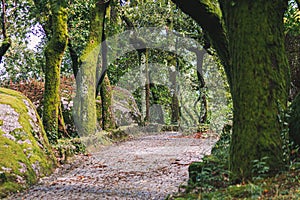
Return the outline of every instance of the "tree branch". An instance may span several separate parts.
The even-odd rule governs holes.
[[[2,11],[1,15],[2,25],[2,32],[4,40],[3,41],[0,48],[0,64],[1,62],[3,57],[10,47],[11,45],[11,40],[7,33],[6,26],[7,26],[6,11],[6,4],[5,0],[2,0]]]
[[[226,33],[223,22],[221,11],[219,7],[214,4],[209,0],[172,0],[182,11],[192,17],[202,28],[207,35],[213,47],[216,51],[225,69],[229,82],[231,82],[231,72],[229,52],[228,45],[228,41]]]
[[[69,40],[68,43],[68,48],[72,62],[72,66],[74,77],[76,78],[79,68],[79,57],[77,53],[73,47],[72,43],[70,38],[67,40]]]

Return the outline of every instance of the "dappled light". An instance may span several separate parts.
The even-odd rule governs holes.
[[[300,185],[298,179],[300,175],[300,95],[299,73],[300,69],[300,0],[253,1],[189,0],[120,0],[76,0],[72,1],[41,0],[25,1],[1,0],[0,67],[0,198],[13,199],[229,199],[300,199]]]

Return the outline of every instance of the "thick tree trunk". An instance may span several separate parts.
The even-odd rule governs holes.
[[[177,0],[172,0],[184,11],[197,21],[208,35],[225,68],[233,99],[234,113],[233,131],[230,154],[230,168],[233,173],[233,178],[238,179],[250,179],[254,174],[252,172],[252,161],[268,157],[267,162],[271,174],[280,170],[284,167],[281,136],[281,125],[278,118],[282,109],[286,108],[289,84],[290,83],[288,65],[285,53],[284,44],[283,14],[287,6],[287,0],[263,1],[265,0],[249,1],[244,0],[238,1],[233,1],[219,0],[223,13],[221,14],[216,6],[206,0],[189,0],[185,1]],[[223,16],[224,20],[220,18]]]
[[[52,21],[52,34],[51,38],[46,47],[45,52],[46,61],[45,78],[45,87],[43,109],[43,123],[47,134],[50,141],[55,142],[58,137],[58,122],[59,114],[60,98],[59,94],[60,80],[60,68],[64,52],[65,52],[67,44],[67,13],[66,9],[67,3],[64,1],[56,1],[51,1]]]
[[[77,87],[77,91],[74,103],[74,108],[75,114],[74,118],[75,120],[76,126],[80,135],[86,135],[95,134],[97,127],[96,100],[95,98],[97,82],[96,77],[96,70],[98,62],[98,58],[101,48],[103,25],[105,17],[106,7],[107,2],[101,0],[97,1],[96,5],[92,13],[90,28],[90,33],[88,42],[80,58],[80,68],[76,80]]]
[[[229,52],[232,64],[232,95],[234,107],[233,132],[230,153],[230,169],[233,174],[233,178],[240,179],[249,179],[255,175],[252,170],[253,164],[253,160],[259,160],[267,156],[267,164],[270,169],[270,174],[275,173],[283,169],[284,166],[281,135],[281,125],[278,117],[282,114],[281,110],[286,108],[288,95],[289,83],[289,70],[284,47],[283,16],[287,3],[281,0],[271,1],[258,0],[256,1],[239,1],[233,4],[232,2],[224,4],[224,11],[229,43]]]

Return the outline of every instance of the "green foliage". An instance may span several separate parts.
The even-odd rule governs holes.
[[[189,168],[189,175],[190,177],[189,184],[186,191],[189,192],[193,191],[197,193],[210,192],[218,190],[216,189],[225,188],[230,185],[229,176],[230,174],[228,170],[228,166],[229,146],[231,135],[231,125],[228,124],[224,126],[223,131],[218,141],[215,145],[212,150],[211,155],[204,157],[200,163],[193,163]]]
[[[289,115],[291,115],[288,122],[289,122],[289,131],[290,129],[289,135],[292,140],[296,145],[300,145],[300,133],[299,135],[300,129],[300,125],[299,121],[300,115],[300,95],[297,95],[296,97],[290,106],[291,114]]]
[[[2,62],[3,66],[0,67],[0,79],[10,79],[14,81],[22,79],[26,79],[31,77],[40,78],[41,72],[41,67],[43,62],[41,58],[42,58],[43,53],[34,51],[30,44],[32,41],[32,37],[30,37],[30,34],[36,34],[36,29],[40,28],[35,17],[35,8],[33,3],[31,0],[18,2],[11,0],[7,0],[6,3],[7,11],[6,15],[7,21],[7,33],[10,37],[12,41],[12,45],[6,53]],[[3,40],[3,36],[1,34],[0,40]]]
[[[86,151],[86,147],[79,138],[73,138],[71,139],[59,139],[56,144],[51,147],[53,147],[56,154],[56,156],[59,162],[62,164],[68,161],[68,157],[69,158],[77,154],[85,153]]]
[[[289,1],[289,5],[284,17],[285,33],[287,34],[296,35],[294,36],[300,35],[300,10],[297,5],[295,1],[294,0],[290,0],[292,1]]]
[[[268,173],[270,169],[267,163],[268,157],[264,157],[259,160],[253,160],[252,162],[253,166],[252,170],[252,174],[254,174],[253,179],[254,180],[260,180],[267,176]]]

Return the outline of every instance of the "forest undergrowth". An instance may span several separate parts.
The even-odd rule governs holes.
[[[219,140],[213,148],[211,154],[204,157],[201,162],[192,163],[189,167],[189,180],[188,185],[180,188],[178,195],[171,196],[167,199],[185,200],[184,199],[300,199],[300,156],[299,147],[290,144],[290,161],[287,166],[287,170],[280,173],[272,177],[267,176],[269,169],[266,162],[267,158],[263,158],[260,160],[254,160],[253,163],[252,170],[255,175],[251,181],[243,181],[237,184],[230,181],[230,172],[228,168],[229,147],[231,134],[230,125],[225,126]]]

